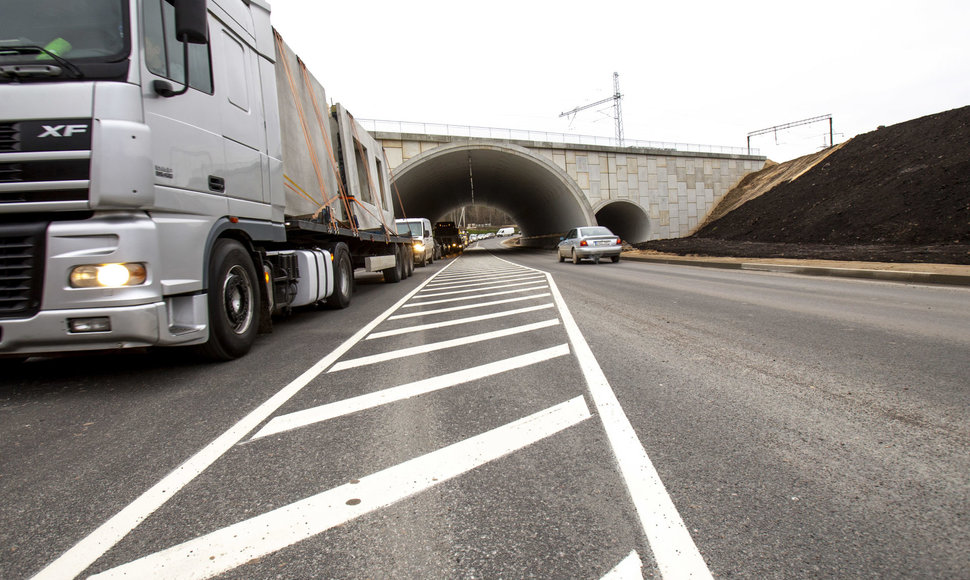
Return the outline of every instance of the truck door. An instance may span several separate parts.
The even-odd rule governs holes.
[[[228,211],[223,188],[218,187],[225,165],[225,154],[221,136],[219,109],[212,80],[212,63],[209,45],[189,44],[189,90],[184,94],[169,98],[161,97],[153,88],[153,81],[167,82],[173,89],[181,89],[185,78],[183,46],[175,37],[175,11],[173,5],[163,0],[143,0],[143,22],[142,71],[145,117],[152,133],[152,153],[155,172],[156,206],[163,210],[168,209],[183,212],[187,209],[205,215],[223,215]]]
[[[261,163],[265,156],[260,153],[266,150],[265,137],[257,56],[251,45],[255,41],[246,31],[234,29],[220,22],[219,29],[213,31],[211,41],[218,65],[215,75],[223,141],[226,158],[226,192],[229,198],[230,213],[243,216],[270,218],[268,206],[255,206],[244,202],[265,202]]]

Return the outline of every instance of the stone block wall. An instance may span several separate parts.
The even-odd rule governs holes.
[[[747,174],[761,169],[765,162],[764,157],[651,149],[624,148],[521,141],[502,141],[522,147],[553,162],[578,184],[595,212],[612,201],[623,200],[637,204],[649,218],[649,239],[663,239],[687,236],[713,208],[716,203]],[[379,136],[392,171],[408,160],[443,144],[462,139],[449,136],[401,135],[397,138],[390,138],[385,134]]]

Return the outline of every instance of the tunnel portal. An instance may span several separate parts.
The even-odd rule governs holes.
[[[510,215],[525,237],[561,234],[573,227],[596,224],[596,215],[583,193],[573,180],[549,160],[517,145],[470,141],[439,146],[410,159],[394,171],[394,182],[399,198],[395,196],[396,214],[414,217],[426,217],[433,221],[441,220],[447,213],[473,203],[495,207]]]

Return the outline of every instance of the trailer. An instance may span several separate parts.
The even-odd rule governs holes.
[[[340,103],[329,106],[324,88],[271,26],[269,5],[262,0],[89,0],[38,0],[8,5],[0,22],[0,279],[0,357],[21,358],[41,354],[154,346],[191,346],[212,360],[230,360],[248,353],[259,333],[271,332],[273,318],[314,303],[341,309],[351,304],[355,271],[381,272],[388,283],[410,276],[413,266],[411,237],[397,235],[388,168],[381,146]]]

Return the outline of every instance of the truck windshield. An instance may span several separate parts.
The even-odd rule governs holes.
[[[63,80],[67,78],[103,79],[127,77],[128,56],[130,48],[127,0],[0,0],[0,73],[0,80]],[[60,76],[37,64],[62,68]]]

